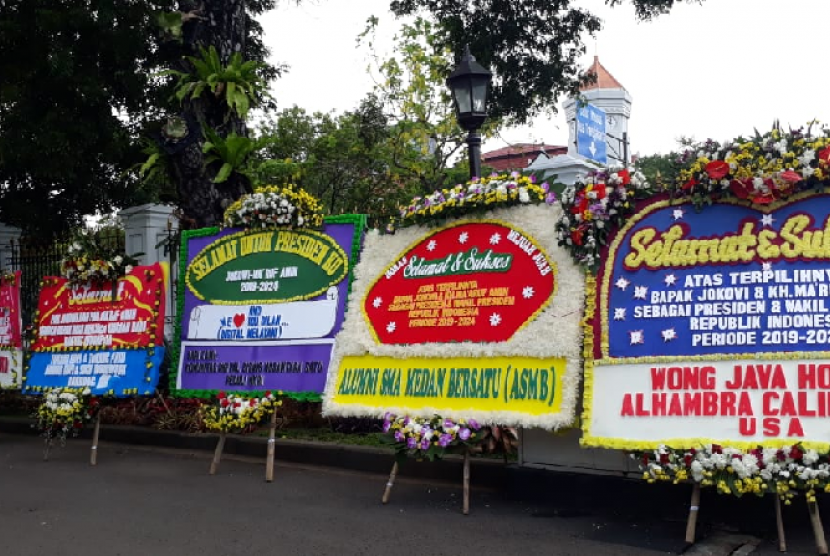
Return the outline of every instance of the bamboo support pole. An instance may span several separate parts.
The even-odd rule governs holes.
[[[469,491],[470,473],[470,454],[469,450],[465,450],[464,456],[463,469],[463,515],[469,515],[469,499],[470,495]]]
[[[778,539],[778,547],[780,552],[785,552],[787,551],[785,534],[780,497],[776,492],[774,495],[776,520]]]
[[[696,526],[699,509],[701,488],[699,483],[695,483],[693,487],[691,498],[690,509],[687,523],[685,543],[692,544],[695,542],[696,534]]]
[[[390,473],[388,481],[386,485],[384,493],[382,497],[382,503],[387,504],[389,500],[391,493],[392,488],[394,485],[398,470],[398,462],[396,461],[393,465],[392,469]]]
[[[96,418],[93,433],[92,443],[90,455],[90,465],[95,466],[97,465],[97,459],[98,447],[100,428],[100,414],[96,416]]]
[[[209,473],[214,476],[218,468],[223,450],[226,438],[226,433],[221,431],[219,438],[214,454]]]
[[[52,437],[48,437],[44,439],[44,450],[43,461],[47,461],[49,460],[49,456],[52,445]]]
[[[808,502],[808,509],[811,523],[815,537],[816,547],[819,554],[824,556],[828,555],[828,548],[822,523],[820,517],[819,508],[817,502]]]
[[[267,443],[266,480],[269,483],[273,481],[275,452],[275,437],[277,414],[276,410],[274,410],[271,415],[269,430],[269,435]]]

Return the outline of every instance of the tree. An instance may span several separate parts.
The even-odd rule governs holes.
[[[296,106],[283,111],[258,128],[259,140],[264,147],[254,157],[252,174],[255,180],[268,183],[293,181],[320,198],[329,212],[334,214],[352,212],[369,214],[374,222],[386,221],[412,193],[405,185],[394,181],[388,163],[389,124],[376,97],[368,95],[356,109],[340,115],[319,113],[311,114]]]
[[[206,157],[202,152],[208,129],[224,140],[232,133],[245,137],[244,108],[266,103],[261,85],[284,69],[263,64],[266,53],[261,41],[262,30],[253,17],[274,6],[275,0],[119,0],[5,0],[0,3],[0,140],[0,218],[34,233],[55,234],[78,224],[85,214],[158,198],[159,187],[175,185],[166,198],[176,201],[196,226],[217,222],[222,202],[246,190],[248,182],[236,175],[213,183],[224,164]],[[215,51],[216,58],[207,76],[220,79],[197,93],[171,98],[177,79],[159,79],[159,70],[167,68],[186,74],[198,74],[197,65]],[[255,61],[256,85],[242,95],[234,72],[250,61]],[[238,75],[251,78],[251,70]]]
[[[257,148],[248,137],[245,116],[250,109],[269,106],[265,85],[285,68],[268,66],[256,16],[276,6],[273,0],[0,0],[0,219],[33,230],[56,232],[77,223],[84,214],[157,197],[160,189],[180,207],[190,227],[218,224],[225,205],[250,189],[250,180],[244,171]],[[398,15],[424,15],[437,22],[423,40],[409,37],[410,45],[421,44],[406,55],[421,56],[428,64],[420,78],[442,83],[448,67],[433,56],[458,55],[468,43],[481,62],[496,71],[490,114],[494,120],[524,122],[541,110],[553,107],[561,94],[575,91],[584,79],[575,62],[585,49],[581,36],[599,29],[600,21],[586,10],[572,7],[571,0],[391,0],[391,6]],[[404,184],[414,167],[425,188],[443,174],[439,157],[431,177],[417,168],[437,151],[428,148],[423,161],[424,119],[411,104],[400,121],[390,122],[400,140],[392,156]],[[668,11],[677,0],[632,0],[642,18]],[[166,79],[159,75],[159,69],[173,70]],[[605,0],[610,5],[620,4],[623,0]],[[436,127],[440,120],[425,120]]]
[[[6,0],[0,3],[0,190],[0,220],[31,232],[50,236],[80,223],[83,215],[148,199],[148,192],[132,177],[122,173],[142,156],[134,140],[145,114],[152,113],[167,94],[162,87],[153,87],[150,73],[161,57],[149,30],[153,25],[153,10],[167,5],[164,0],[150,3],[131,0],[115,3],[110,0]]]
[[[374,91],[390,124],[386,152],[392,181],[420,194],[426,194],[457,183],[458,172],[452,172],[450,168],[464,150],[466,132],[458,125],[449,91],[444,83],[452,68],[452,51],[436,42],[435,24],[426,18],[419,17],[403,25],[395,38],[395,46],[391,55],[382,60],[374,49],[374,33],[378,20],[372,17],[360,39],[366,41],[372,52],[373,67],[368,68],[377,75]],[[486,137],[498,129],[500,122],[495,119],[489,119],[482,131]],[[468,181],[468,172],[460,181]]]
[[[580,85],[591,79],[580,72],[577,61],[586,50],[582,37],[586,33],[593,34],[601,28],[601,20],[585,9],[573,6],[572,0],[392,0],[391,10],[401,17],[428,13],[441,24],[435,29],[434,41],[437,48],[452,50],[459,59],[465,45],[469,45],[472,52],[480,63],[495,73],[489,108],[491,117],[505,119],[510,123],[525,123],[542,110],[554,110],[561,95],[577,95]],[[678,0],[631,0],[640,18],[646,19],[668,12]],[[605,0],[607,5],[620,5],[624,0]]]

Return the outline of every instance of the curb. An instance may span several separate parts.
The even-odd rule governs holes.
[[[276,438],[275,460],[286,463],[331,467],[364,473],[388,475],[394,462],[394,452],[371,447]],[[214,451],[218,440],[218,434],[158,430],[146,427],[114,425],[101,425],[99,441],[209,452]],[[434,462],[418,462],[410,459],[400,465],[400,478],[457,483],[460,489],[462,474],[462,459],[456,455]],[[515,464],[506,466],[499,460],[487,460],[473,457],[471,461],[471,475],[475,483],[497,488],[506,486],[511,469],[519,467]],[[228,435],[223,453],[265,459],[267,451],[267,438],[250,436]],[[30,418],[2,418],[0,422],[0,433],[35,435]],[[81,432],[80,438],[91,438],[91,431],[87,428]]]

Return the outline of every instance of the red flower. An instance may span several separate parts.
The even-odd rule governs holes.
[[[759,194],[755,196],[751,199],[752,202],[758,204],[768,204],[772,203],[777,199],[771,192],[764,194]]]
[[[689,451],[690,454],[692,455],[696,455],[696,449],[692,448]]]
[[[249,406],[251,407],[255,407],[256,403],[254,399],[250,399],[249,402]]]
[[[733,454],[732,457],[732,459],[742,460],[742,454]]]
[[[753,188],[751,180],[746,179],[742,180],[731,180],[730,187],[733,193],[739,198],[744,199],[748,198],[750,192]]]
[[[622,170],[618,172],[618,176],[621,178],[622,182],[623,185],[627,185],[631,182],[630,176],[630,172],[627,170]]]
[[[233,407],[237,408],[242,406],[241,402],[234,402]]]
[[[669,454],[665,453],[666,454],[660,454],[660,463],[663,464],[667,464],[670,462],[670,458]]]
[[[271,391],[269,390],[265,392],[265,397],[270,397],[271,395]]]
[[[730,169],[729,164],[724,161],[720,160],[715,160],[708,163],[705,168],[706,172],[710,179],[714,180],[718,180],[722,179],[729,173]]]
[[[95,407],[99,404],[99,400],[98,399],[93,397],[93,398],[90,399],[89,402],[90,407]]]
[[[715,444],[713,444],[712,447],[711,452],[714,454],[722,454],[722,449],[721,445]]]
[[[818,152],[819,164],[825,166],[830,165],[830,147],[827,147]]]
[[[583,242],[584,231],[581,227],[576,229],[571,232],[571,237],[573,241],[576,245],[581,246]]]
[[[690,454],[686,454],[684,459],[686,468],[687,467],[690,467],[693,460],[693,456]]]
[[[802,458],[804,454],[803,453],[797,446],[793,446],[790,452],[790,457],[795,460],[801,459]]]
[[[788,170],[780,174],[780,178],[790,184],[795,184],[802,180],[802,176],[794,171]]]
[[[786,460],[786,456],[783,451],[784,450],[778,450],[776,455],[778,460],[780,461],[784,461]]]
[[[691,189],[696,185],[699,183],[695,178],[690,178],[682,187],[683,190],[687,190]]]
[[[226,394],[222,391],[220,391],[217,397],[220,399],[224,399],[226,398]]]
[[[82,423],[79,421],[74,421],[73,426],[74,428],[79,429],[82,427]]]
[[[607,196],[607,191],[606,186],[603,182],[603,184],[596,184],[594,187],[593,191],[595,191],[597,196],[597,200],[601,200]]]
[[[229,400],[225,398],[222,398],[220,402],[221,407],[225,408],[226,407],[230,404]]]
[[[642,457],[642,461],[644,466],[647,466],[649,463],[649,455],[648,453],[644,453]]]

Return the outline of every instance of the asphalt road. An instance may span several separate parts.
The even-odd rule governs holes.
[[[657,508],[653,520],[597,512],[569,511],[562,501],[552,504],[523,502],[474,486],[470,516],[461,515],[460,485],[429,485],[400,479],[388,506],[379,503],[386,477],[309,467],[277,466],[274,483],[264,483],[264,461],[237,459],[224,459],[217,475],[208,476],[209,455],[102,443],[97,467],[88,466],[89,441],[71,439],[65,448],[54,448],[49,462],[42,461],[42,443],[35,437],[0,435],[0,556],[149,556],[348,555],[557,556],[576,555],[619,556],[675,553],[683,548],[684,522],[665,518]],[[791,540],[792,554],[810,553],[809,537]],[[770,540],[760,546],[760,553],[776,554]]]

